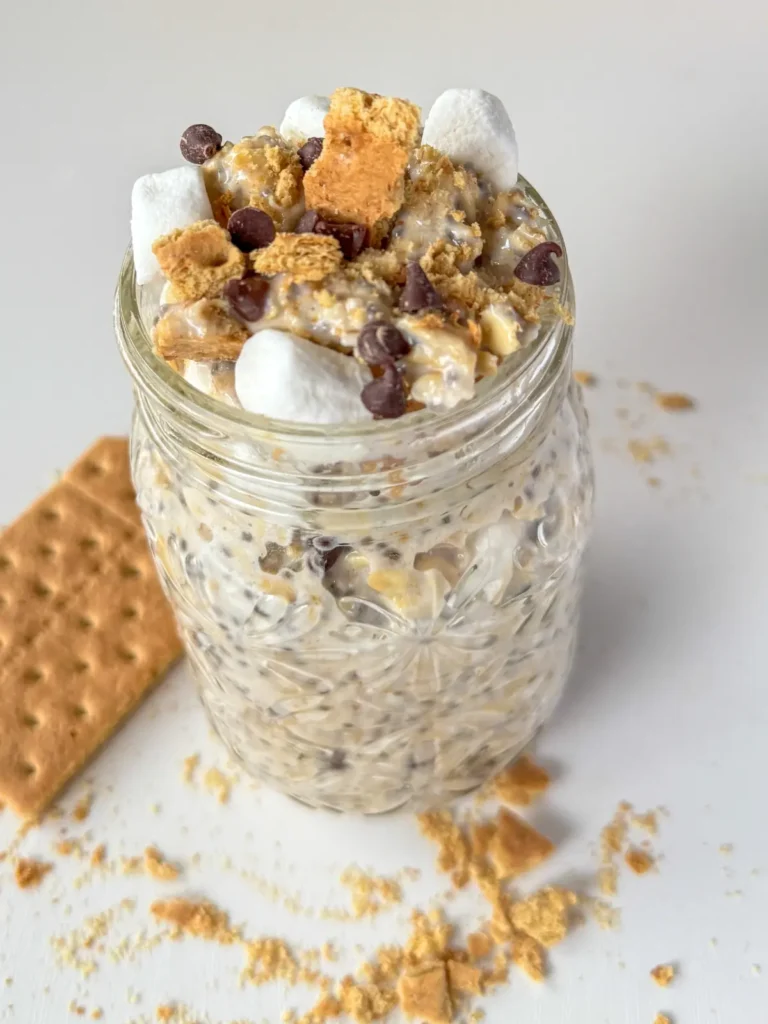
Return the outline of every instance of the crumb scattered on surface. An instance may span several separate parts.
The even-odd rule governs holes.
[[[498,813],[496,820],[496,830],[488,845],[488,851],[500,878],[512,878],[531,870],[552,854],[555,845],[521,818],[503,807]]]
[[[657,985],[665,988],[671,983],[675,976],[675,968],[669,964],[662,964],[656,966],[651,970],[650,975]]]
[[[200,761],[200,755],[196,753],[184,758],[182,768],[182,778],[185,783],[190,784],[194,782],[195,773]]]
[[[719,852],[723,854],[731,854],[734,848],[732,843],[724,843],[719,846]]]
[[[104,865],[106,861],[106,845],[102,843],[95,847],[91,854],[90,861],[91,867],[100,867]]]
[[[569,911],[579,903],[579,897],[574,892],[562,888],[549,886],[538,891],[524,900],[513,904],[511,912],[511,922],[515,929],[529,936],[545,947],[553,946],[564,940],[569,928]]]
[[[213,904],[206,901],[197,902],[182,898],[159,900],[151,904],[150,911],[157,920],[172,925],[172,937],[179,938],[183,934],[225,944],[231,944],[239,938],[239,934],[230,927],[228,915]]]
[[[72,813],[72,818],[76,821],[81,822],[87,819],[90,813],[94,799],[93,793],[89,793],[80,799],[75,806]]]
[[[215,795],[219,803],[224,804],[228,803],[231,794],[232,786],[232,780],[229,778],[216,767],[212,767],[206,771],[203,777],[203,782],[206,788]]]
[[[496,776],[493,784],[495,793],[499,800],[511,805],[522,806],[527,806],[534,802],[550,785],[550,777],[546,770],[537,764],[529,756],[522,756],[516,762]]]
[[[19,858],[15,864],[14,875],[17,887],[21,889],[28,889],[38,887],[41,883],[43,879],[53,868],[52,864],[32,858]]]
[[[647,441],[637,438],[632,438],[627,443],[627,449],[636,462],[648,464],[655,462],[658,456],[667,456],[672,452],[669,444],[664,438],[656,436]]]
[[[664,1014],[658,1013],[655,1018],[653,1024],[672,1024],[670,1018]]]
[[[670,392],[660,392],[655,394],[655,399],[656,403],[663,411],[674,412],[691,410],[695,408],[696,404],[695,400],[689,396],[682,393]]]
[[[180,868],[176,865],[166,860],[157,848],[153,847],[147,847],[144,852],[143,862],[146,873],[157,880],[166,881],[171,881],[177,879],[180,873]]]
[[[588,371],[582,371],[578,370],[573,372],[573,379],[583,387],[592,388],[597,387],[598,379],[595,374]]]
[[[655,863],[653,856],[647,851],[636,847],[632,847],[626,851],[624,859],[628,867],[637,875],[643,875],[652,869]]]

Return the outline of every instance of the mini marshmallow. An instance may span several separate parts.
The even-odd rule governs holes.
[[[241,405],[248,411],[279,419],[302,423],[323,424],[368,421],[372,416],[362,403],[360,396],[363,386],[372,379],[369,371],[354,359],[281,330],[266,328],[251,336],[245,344],[235,365],[235,390]]]
[[[462,163],[485,176],[498,191],[507,191],[516,185],[518,170],[518,150],[513,126],[504,105],[496,96],[479,89],[450,89],[441,94],[434,103],[424,125],[422,141],[438,150],[457,163]]]
[[[212,218],[212,209],[205,187],[203,173],[201,166],[186,165],[159,173],[145,175],[138,179],[133,186],[131,224],[133,255],[137,281],[141,285],[149,282],[161,272],[152,250],[152,244],[160,237],[176,229],[184,228],[197,221]]]
[[[286,111],[279,129],[281,135],[288,141],[295,143],[302,142],[311,137],[325,137],[324,119],[329,110],[330,104],[328,97],[316,95],[311,95],[297,99],[290,104]]]

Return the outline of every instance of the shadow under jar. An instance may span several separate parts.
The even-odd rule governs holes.
[[[121,351],[136,384],[131,466],[147,532],[163,584],[174,608],[203,702],[217,732],[238,762],[267,783],[312,806],[367,813],[435,806],[477,787],[513,759],[553,710],[569,672],[575,645],[582,559],[591,520],[593,489],[592,464],[580,394],[571,377],[571,327],[556,315],[543,321],[537,341],[479,384],[473,400],[447,413],[420,412],[360,426],[315,427],[265,419],[225,405],[196,390],[154,355],[148,329],[156,310],[138,293],[130,254],[126,255],[117,292],[116,325]],[[559,301],[572,309],[572,284],[564,258]],[[554,239],[560,240],[556,225],[542,203]]]

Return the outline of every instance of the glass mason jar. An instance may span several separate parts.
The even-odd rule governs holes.
[[[445,413],[417,412],[396,420],[326,427],[267,420],[207,397],[154,355],[149,332],[155,310],[137,289],[130,252],[122,267],[116,302],[117,339],[136,386],[131,469],[157,569],[176,614],[200,693],[213,725],[236,760],[255,776],[309,805],[367,813],[434,806],[477,787],[512,760],[551,713],[565,684],[575,646],[582,560],[591,520],[593,480],[585,413],[571,374],[571,325],[555,314],[544,318],[538,339],[521,361],[502,363],[496,376],[482,380],[472,401]],[[572,284],[564,256],[558,302],[572,310]],[[560,240],[558,226],[536,192],[525,190],[541,207],[551,237]]]

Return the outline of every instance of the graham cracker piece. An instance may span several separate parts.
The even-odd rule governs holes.
[[[398,992],[401,1009],[406,1016],[431,1024],[448,1024],[453,1018],[453,1011],[449,991],[445,964],[441,961],[423,964],[403,974],[398,982]]]
[[[193,901],[183,898],[174,898],[169,900],[157,900],[150,905],[150,913],[159,921],[167,923],[172,926],[172,938],[179,938],[184,934],[227,945],[239,940],[239,933],[231,928],[227,914],[213,903],[206,901]]]
[[[144,536],[139,533],[115,549],[69,603],[60,608],[35,641],[0,666],[0,797],[24,817],[37,816],[137,705],[182,651],[172,614],[160,586]]]
[[[650,975],[657,985],[666,988],[674,979],[676,972],[674,966],[667,964],[659,964],[650,971]]]
[[[554,946],[564,939],[568,931],[570,909],[578,903],[578,896],[570,890],[549,886],[512,905],[511,920],[515,929],[529,936],[545,947]]]
[[[92,576],[99,573],[105,561],[118,546],[139,533],[138,527],[116,515],[67,481],[62,481],[50,489],[0,535],[0,667],[15,657],[37,637],[67,600],[81,589]]]
[[[165,361],[190,359],[196,361],[215,360],[235,361],[249,335],[248,328],[231,316],[225,301],[205,298],[186,306],[171,308],[154,326],[152,336],[156,351]]]
[[[30,858],[21,858],[16,863],[14,873],[15,880],[18,887],[22,889],[34,888],[38,887],[47,873],[52,870],[53,864]]]
[[[215,295],[230,278],[241,276],[245,268],[245,255],[231,243],[229,233],[213,220],[197,221],[185,229],[177,229],[155,241],[151,247],[164,275],[172,284],[175,296],[181,301],[192,301],[205,297]]]
[[[462,993],[480,996],[483,992],[483,972],[479,968],[457,960],[449,959],[446,964],[449,986],[451,993]]]
[[[415,143],[419,129],[420,116],[418,107],[404,100],[367,93],[355,89],[343,88],[332,93],[329,111],[324,120],[326,133],[322,153],[304,176],[304,187],[307,206],[332,219],[363,224],[372,229],[381,221],[392,216],[402,205],[404,198],[404,174],[410,151]]]
[[[630,869],[637,875],[642,875],[653,869],[655,862],[654,857],[648,852],[642,849],[635,847],[631,847],[625,854],[625,862]]]
[[[516,933],[512,940],[512,961],[532,980],[538,983],[542,982],[546,974],[546,963],[544,950],[535,939],[528,935],[521,933]]]
[[[553,852],[554,844],[515,814],[503,808],[498,813],[496,820],[496,831],[489,844],[488,851],[500,878],[516,877],[534,868]]]
[[[694,399],[686,394],[675,392],[669,393],[657,393],[655,396],[655,402],[662,410],[670,412],[676,412],[692,410],[696,407],[696,403]]]
[[[548,787],[550,783],[550,778],[548,773],[527,756],[522,756],[510,766],[500,773],[494,780],[494,789],[497,796],[500,800],[508,804],[520,806],[527,806],[534,802]]]
[[[128,438],[106,436],[99,439],[65,472],[63,479],[85,493],[95,501],[131,522],[139,524],[141,519],[131,478]]]
[[[334,237],[305,233],[299,234],[279,233],[270,245],[253,253],[251,257],[254,269],[259,273],[270,276],[284,272],[297,281],[320,281],[340,267],[343,261],[343,254],[338,241]]]

